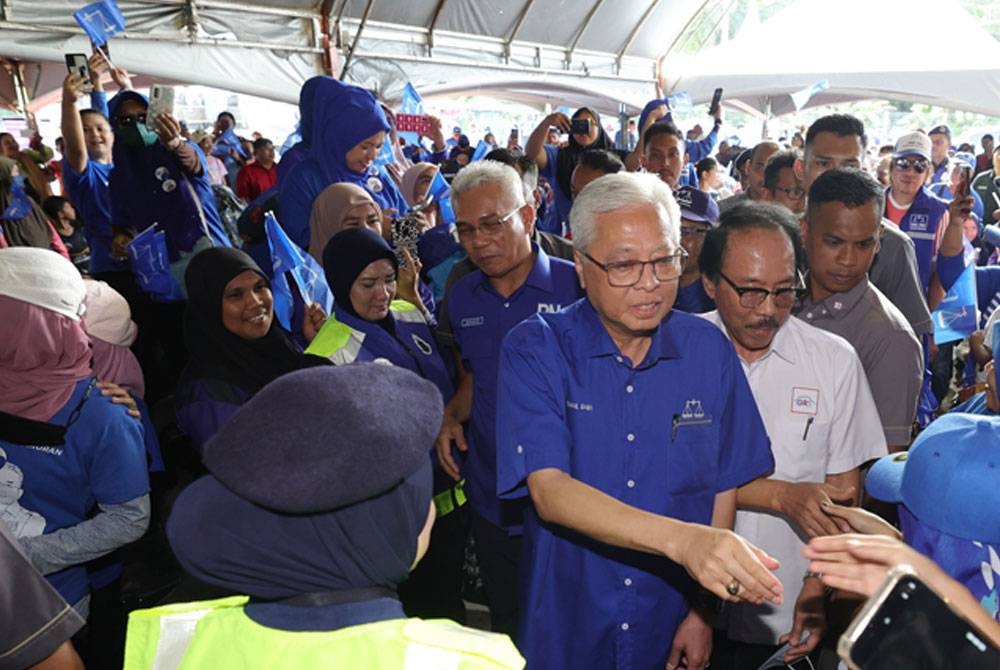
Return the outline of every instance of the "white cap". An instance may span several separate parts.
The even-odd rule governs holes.
[[[85,279],[86,295],[86,309],[85,330],[92,337],[114,345],[127,347],[133,344],[137,336],[137,328],[131,319],[130,307],[124,297],[105,282],[91,279]]]
[[[900,158],[908,156],[917,155],[931,161],[931,140],[927,135],[919,131],[915,131],[904,135],[898,139],[895,145],[893,153],[893,158]]]
[[[72,263],[55,251],[29,247],[0,248],[0,294],[53,311],[78,321],[84,312],[85,285],[78,271]]]

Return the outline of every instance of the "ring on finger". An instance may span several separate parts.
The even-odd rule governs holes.
[[[740,582],[734,577],[729,583],[726,587],[726,591],[732,596],[737,596],[741,588]]]

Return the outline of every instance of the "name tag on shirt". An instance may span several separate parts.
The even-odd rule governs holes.
[[[797,414],[812,416],[816,416],[818,412],[819,398],[820,393],[819,389],[804,387],[793,387],[791,399],[791,412]]]
[[[460,323],[460,327],[465,328],[479,326],[483,325],[485,321],[485,317],[481,316],[476,316],[474,317],[468,317],[461,319]]]

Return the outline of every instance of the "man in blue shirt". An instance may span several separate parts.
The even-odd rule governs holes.
[[[525,586],[519,646],[532,668],[675,668],[683,659],[692,669],[707,666],[711,632],[703,614],[688,611],[698,588],[685,571],[715,595],[731,600],[780,601],[781,585],[769,571],[778,564],[730,532],[735,514],[735,488],[774,469],[768,438],[733,346],[703,319],[671,310],[683,261],[678,229],[680,214],[667,186],[654,176],[619,173],[598,178],[581,191],[571,213],[576,271],[588,296],[558,313],[536,315],[514,328],[504,341],[500,361],[497,438],[497,490],[504,498],[532,500],[525,517]]]
[[[452,336],[463,361],[457,392],[447,406],[436,446],[442,468],[456,479],[465,474],[467,497],[474,513],[472,527],[494,630],[514,634],[517,623],[518,566],[521,554],[520,533],[524,503],[499,500],[496,482],[496,379],[501,340],[508,331],[524,319],[538,312],[556,312],[582,295],[571,263],[551,257],[531,241],[535,220],[533,206],[527,202],[521,179],[512,167],[493,161],[479,161],[463,169],[451,184],[456,230],[464,249],[478,270],[460,279],[447,293],[447,314],[443,315],[443,329]],[[467,457],[460,467],[452,451],[452,441]],[[461,425],[469,420],[469,439],[467,443]]]

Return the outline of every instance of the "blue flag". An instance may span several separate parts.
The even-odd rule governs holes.
[[[480,140],[472,156],[471,161],[476,161],[482,159],[486,155],[492,150],[492,146],[487,143],[483,140]]]
[[[671,111],[681,113],[689,113],[693,111],[693,102],[691,96],[686,92],[680,92],[668,96],[664,99]]]
[[[424,115],[424,105],[422,99],[419,94],[409,81],[403,88],[400,113],[416,115]],[[405,139],[408,144],[414,145],[419,144],[419,133],[412,131],[397,131],[397,134]]]
[[[977,297],[974,265],[968,264],[932,314],[934,329],[934,340],[937,345],[966,338],[976,330],[977,318]]]
[[[790,96],[794,105],[796,110],[802,109],[812,96],[828,89],[829,85],[827,80],[820,80],[811,86],[801,90],[791,93]]]
[[[11,197],[8,206],[0,215],[0,219],[4,220],[13,221],[26,218],[32,212],[32,202],[30,198],[27,194],[24,186],[25,178],[23,175],[18,175],[12,178],[12,185],[10,191]]]
[[[450,225],[455,224],[455,217],[451,203],[450,186],[438,170],[428,190],[428,195],[433,195],[439,206],[440,216],[443,223]]]
[[[186,299],[183,292],[171,273],[164,231],[158,229],[155,223],[135,236],[127,247],[131,269],[140,288],[159,301],[176,301]]]
[[[95,45],[101,45],[105,43],[113,36],[125,30],[125,19],[114,0],[102,0],[85,6],[73,14],[74,18]]]
[[[287,278],[290,275],[302,300],[307,303],[316,302],[329,314],[333,305],[333,298],[322,269],[312,256],[304,252],[292,242],[270,211],[265,216],[265,230],[272,261],[273,278],[272,285],[274,312],[282,326],[287,330],[292,331],[291,321],[294,308],[294,297]]]

